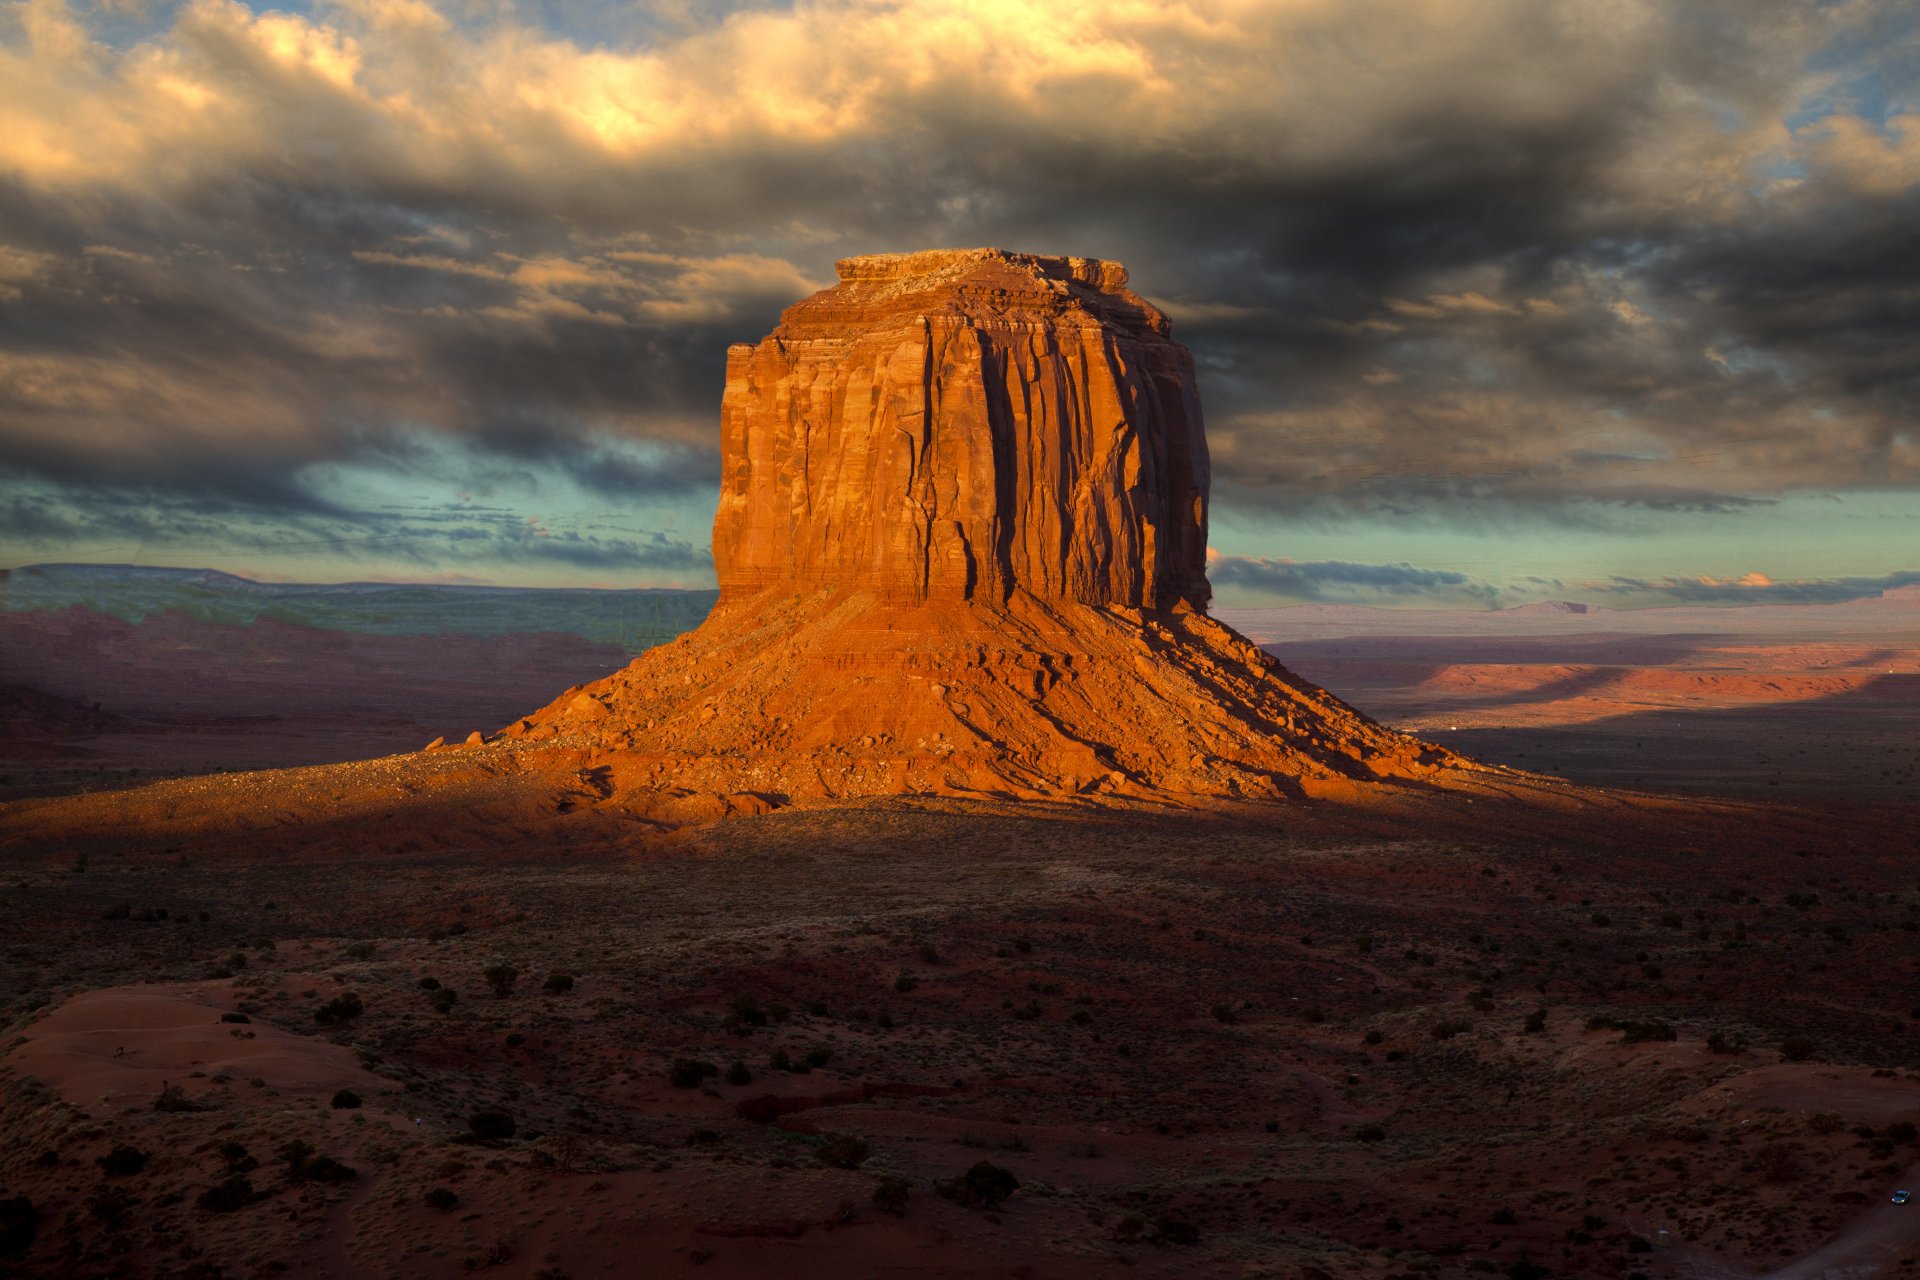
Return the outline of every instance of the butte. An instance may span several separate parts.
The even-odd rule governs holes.
[[[856,257],[837,263],[839,283],[790,307],[764,341],[730,348],[721,417],[722,484],[712,543],[721,599],[701,627],[506,728],[490,749],[566,761],[591,782],[591,799],[671,823],[858,797],[910,794],[1091,803],[1352,799],[1375,784],[1441,786],[1480,769],[1443,749],[1388,730],[1304,680],[1206,613],[1209,460],[1192,357],[1116,262],[977,249]]]

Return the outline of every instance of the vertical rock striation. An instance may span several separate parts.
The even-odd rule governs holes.
[[[1124,267],[1095,259],[1039,257],[985,249],[850,258],[837,264],[841,283],[790,308],[769,338],[730,349],[721,427],[724,470],[713,549],[722,593],[731,598],[769,588],[871,590],[898,604],[930,600],[1004,602],[1018,590],[1042,599],[1141,608],[1204,607],[1208,462],[1191,355],[1170,337],[1167,317],[1127,289]]]

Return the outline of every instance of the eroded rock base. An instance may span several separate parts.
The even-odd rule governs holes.
[[[1287,670],[1236,632],[1192,610],[1147,613],[1016,596],[1006,608],[934,604],[902,609],[865,593],[767,594],[723,604],[701,629],[646,654],[607,680],[576,689],[505,730],[504,738],[527,750],[576,752],[582,771],[606,797],[704,810],[687,818],[717,818],[797,801],[903,794],[1039,799],[1082,797],[1289,799],[1350,796],[1362,785],[1390,779],[1431,782],[1475,766],[1439,747],[1387,730]]]

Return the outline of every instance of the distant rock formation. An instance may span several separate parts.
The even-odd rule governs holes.
[[[1290,673],[1253,644],[1205,615],[1208,461],[1192,360],[1160,312],[1128,289],[1119,263],[978,249],[860,257],[839,263],[840,283],[791,307],[767,340],[731,349],[722,415],[723,482],[713,541],[722,599],[702,627],[505,729],[510,742],[578,765],[563,806],[613,806],[668,824],[843,797],[912,793],[1033,798],[1350,797],[1358,784],[1473,767],[1442,749],[1389,731]]]

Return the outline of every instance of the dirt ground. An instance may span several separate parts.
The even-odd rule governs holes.
[[[1645,793],[1541,786],[1365,811],[1320,802],[1189,813],[906,799],[742,817],[659,841],[583,824],[501,831],[456,787],[442,809],[377,806],[319,833],[255,809],[220,834],[167,825],[187,787],[246,801],[285,783],[270,774],[119,791],[145,779],[106,773],[48,788],[97,787],[88,822],[53,840],[6,825],[39,801],[0,805],[0,934],[0,1276],[733,1276],[1599,1277],[1912,1276],[1920,1266],[1920,1207],[1887,1204],[1920,1159],[1920,815],[1911,793],[1912,721],[1883,696],[1884,786],[1824,785],[1858,720],[1844,695],[1793,701],[1811,720],[1805,740],[1766,736],[1768,707],[1669,706],[1641,754]],[[1568,734],[1607,732],[1516,677],[1506,722],[1459,733],[1511,733],[1521,766],[1577,765]],[[45,702],[30,704],[77,749],[109,723]],[[1736,781],[1685,795],[1671,775],[1690,751]],[[1588,764],[1624,769],[1617,743]],[[459,752],[431,756],[465,778]]]
[[[1680,1275],[1699,1251],[1750,1275],[1805,1254],[1885,1195],[1916,1158],[1920,832],[1907,812],[1774,814],[1777,840],[1663,844],[1655,831],[1604,831],[1579,844],[1343,838],[1312,818],[1103,820],[896,803],[728,821],[672,855],[393,856],[197,861],[194,850],[6,851],[2,1186],[33,1201],[36,1238],[10,1265],[32,1275],[1078,1275]],[[512,1137],[475,1135],[482,1112],[511,1116]],[[991,1172],[964,1178],[984,1160],[1020,1183],[999,1203]],[[201,1201],[234,1176],[248,1181],[240,1204]],[[354,1171],[336,1183],[313,1173],[319,1155]],[[148,1157],[136,1172],[109,1159],[121,1147]]]

